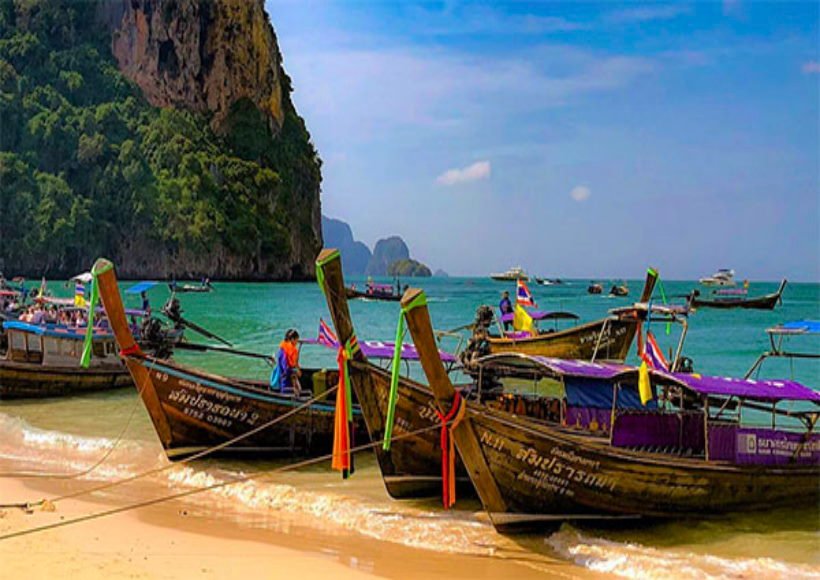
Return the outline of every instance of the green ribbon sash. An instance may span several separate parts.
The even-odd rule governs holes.
[[[426,295],[422,292],[412,301],[406,306],[402,308],[399,316],[395,340],[393,358],[391,362],[392,371],[391,374],[391,382],[384,436],[383,443],[383,449],[387,452],[390,448],[394,422],[395,420],[395,412],[398,396],[398,387],[402,348],[405,331],[405,318],[406,314],[415,308],[422,306],[427,306]]]

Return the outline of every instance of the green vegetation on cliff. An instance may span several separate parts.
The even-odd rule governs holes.
[[[301,202],[320,191],[320,161],[303,122],[290,102],[290,81],[282,72],[283,125],[275,136],[263,114],[248,100],[237,101],[218,135],[210,126],[208,114],[150,106],[137,88],[120,71],[110,51],[111,33],[100,21],[96,1],[0,0],[0,265],[10,274],[62,276],[89,268],[92,259],[101,254],[129,264],[132,275],[204,274],[242,278],[301,277],[310,273],[293,266],[283,275],[276,262],[291,255],[294,230],[311,244],[318,245],[318,236],[311,228],[310,204]],[[209,264],[193,267],[185,272],[184,263]]]

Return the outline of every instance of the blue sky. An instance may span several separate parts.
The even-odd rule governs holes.
[[[385,235],[402,235],[415,258],[456,275],[481,275],[518,264],[537,275],[571,277],[640,277],[648,264],[656,265],[667,278],[695,278],[731,266],[741,278],[820,281],[820,16],[817,3],[704,2],[694,3],[443,3],[267,1],[267,5],[294,88],[293,97],[323,158],[323,214],[348,221],[356,237],[371,245]]]

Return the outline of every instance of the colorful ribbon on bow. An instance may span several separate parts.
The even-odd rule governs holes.
[[[336,396],[336,404],[334,420],[334,434],[332,458],[332,469],[340,471],[345,479],[355,471],[351,449],[354,437],[353,412],[350,372],[348,362],[359,348],[357,340],[354,334],[338,351],[337,360],[339,368],[339,384]]]
[[[440,440],[442,463],[442,499],[444,508],[448,509],[454,505],[456,500],[455,447],[452,432],[463,418],[466,410],[466,405],[462,404],[460,392],[456,391],[450,410],[445,414],[436,409],[437,416],[441,422]]]
[[[392,362],[391,383],[388,404],[383,443],[383,450],[388,451],[390,450],[393,427],[395,419],[395,412],[398,396],[398,386],[400,370],[402,346],[403,347],[405,317],[408,312],[419,306],[426,306],[427,303],[425,294],[421,293],[413,300],[401,309],[399,316],[394,346],[394,352]]]
[[[83,350],[80,363],[81,367],[86,369],[89,367],[93,349],[93,337],[94,319],[96,306],[99,300],[99,291],[96,273],[92,272],[91,290],[91,294],[88,305],[88,316],[87,327],[84,341]]]
[[[321,289],[323,294],[325,293],[325,278],[323,268],[326,264],[335,259],[339,258],[340,254],[339,250],[335,250],[327,255],[324,259],[320,260],[317,259],[315,263],[315,270],[316,274],[317,282]]]

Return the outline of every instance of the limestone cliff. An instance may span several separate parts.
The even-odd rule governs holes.
[[[112,51],[121,71],[138,85],[149,102],[158,107],[180,107],[213,114],[212,127],[218,131],[225,131],[224,122],[233,104],[246,97],[266,115],[273,133],[278,132],[284,122],[281,56],[273,30],[261,0],[120,0],[102,5],[105,20],[112,29]]]

